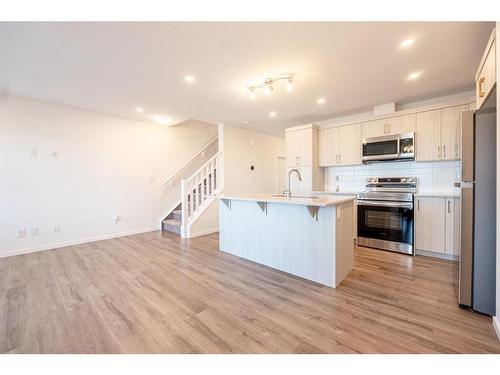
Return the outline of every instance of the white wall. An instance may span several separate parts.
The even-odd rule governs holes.
[[[458,161],[445,161],[441,162],[397,162],[377,163],[354,166],[332,167],[325,168],[325,191],[336,191],[350,193],[356,193],[364,190],[367,177],[417,177],[417,189],[419,193],[437,192],[442,193],[460,193],[460,189],[453,186],[454,182],[461,182],[461,163]]]
[[[278,157],[286,155],[285,148],[285,140],[280,138],[237,127],[224,124],[220,128],[224,130],[221,139],[224,164],[224,193],[252,193],[256,192],[267,193],[271,193],[275,192],[276,186],[276,178],[278,163]],[[254,171],[249,170],[251,165],[255,167]]]
[[[168,127],[128,120],[64,106],[9,96],[1,96],[0,101],[0,256],[84,241],[159,228],[160,220],[166,208],[162,206],[162,190],[159,184],[213,137],[217,134],[217,126],[196,121],[190,121],[179,126]],[[26,237],[17,238],[17,234],[20,229],[26,230]],[[55,224],[60,224],[61,233],[53,233]],[[38,228],[38,235],[31,236],[31,228]],[[118,223],[114,222],[114,215],[120,215],[122,219]]]

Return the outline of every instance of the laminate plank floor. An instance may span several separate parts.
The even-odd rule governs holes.
[[[415,257],[356,247],[354,269],[336,290],[218,251],[218,234],[184,240],[173,234],[158,231],[0,259],[0,352],[5,353],[500,353],[500,344],[495,334],[490,318],[458,308],[453,285],[457,263],[423,257]]]

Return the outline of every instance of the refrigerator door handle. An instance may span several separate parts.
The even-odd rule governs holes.
[[[461,182],[456,182],[454,183],[454,187],[465,188],[472,188],[476,181],[463,181]]]

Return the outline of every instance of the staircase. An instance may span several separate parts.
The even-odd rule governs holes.
[[[219,191],[219,185],[217,171],[220,160],[220,153],[218,152],[213,156],[207,162],[189,177],[181,180],[181,196],[180,203],[162,222],[162,230],[177,234],[184,238],[191,238],[191,225],[197,220],[216,198]]]

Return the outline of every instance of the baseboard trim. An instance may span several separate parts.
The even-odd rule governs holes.
[[[437,253],[429,251],[422,250],[416,249],[415,254],[419,256],[424,256],[431,257],[439,259],[451,261],[458,262],[458,257],[453,255],[447,254]]]
[[[219,232],[219,228],[213,228],[215,229],[211,229],[203,231],[193,234],[192,234],[190,238],[193,238],[202,236],[212,234],[218,232]]]
[[[498,315],[495,316],[493,316],[492,320],[494,329],[495,329],[497,336],[500,342],[500,316]]]
[[[99,241],[127,236],[160,230],[160,228],[156,226],[154,227],[146,228],[132,231],[115,233],[106,235],[97,236],[81,240],[68,241],[34,248],[24,249],[2,253],[0,253],[0,258],[2,258],[19,255],[36,252],[43,251],[77,245]]]

